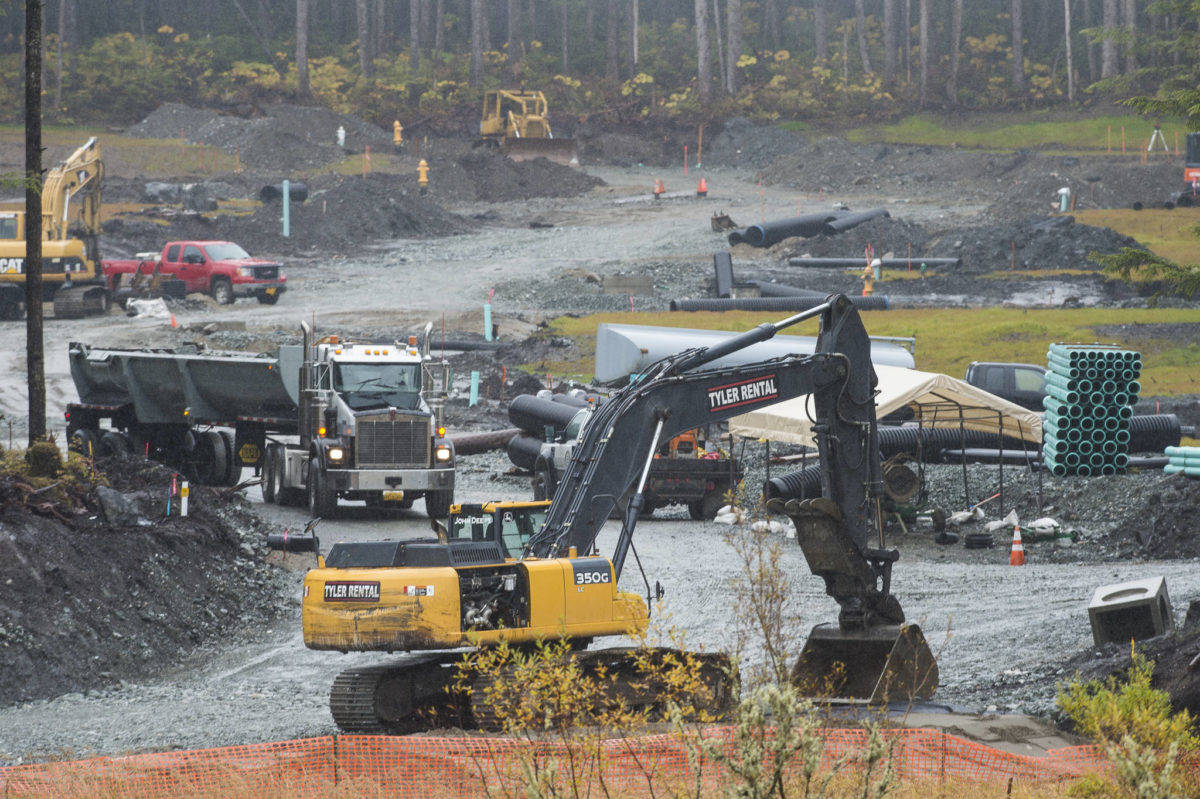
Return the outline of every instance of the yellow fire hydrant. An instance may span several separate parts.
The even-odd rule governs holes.
[[[401,124],[398,120],[394,120],[393,127],[393,138],[394,148],[397,155],[401,154],[403,143],[403,128]]]
[[[423,195],[427,194],[429,179],[428,177],[429,169],[427,162],[422,158],[417,166],[418,176],[418,183],[420,194]]]
[[[873,283],[875,279],[875,271],[872,265],[868,264],[862,272],[861,277],[863,283],[862,296],[873,296]]]

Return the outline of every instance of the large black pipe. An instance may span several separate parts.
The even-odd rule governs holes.
[[[824,298],[818,296],[733,298],[706,298],[670,300],[670,311],[720,311],[743,310],[784,311],[804,311],[816,307],[824,302]],[[847,298],[860,310],[885,310],[890,308],[890,302],[886,296],[851,296]]]
[[[983,448],[969,448],[965,449],[944,449],[941,454],[947,462],[960,463],[964,458],[969,462],[995,463],[1002,460],[1006,463],[1026,464],[1026,456],[1024,452]],[[1133,456],[1128,459],[1127,467],[1162,469],[1170,460],[1165,456]],[[1041,466],[1041,453],[1029,453],[1028,462],[1036,468]]]
[[[753,285],[757,287],[762,297],[810,297],[823,298],[827,296],[827,292],[804,289],[781,284],[759,281],[753,281]]]
[[[1130,441],[1128,449],[1132,452],[1161,452],[1168,446],[1179,446],[1182,436],[1182,429],[1178,417],[1174,414],[1148,414],[1146,415],[1134,415],[1129,422]]]
[[[553,394],[548,398],[553,402],[579,409],[591,407],[585,398],[568,394]]]
[[[516,435],[509,440],[507,446],[507,453],[510,460],[517,467],[531,472],[541,451],[542,443],[540,438],[524,435]]]
[[[442,349],[462,352],[471,351],[498,350],[508,345],[508,343],[495,340],[491,341],[466,339],[456,340],[448,339],[444,341],[435,338],[431,339],[431,349],[438,350]]]
[[[282,183],[278,184],[269,184],[262,187],[259,193],[260,201],[266,203],[279,202],[283,195]],[[307,200],[309,191],[306,183],[290,181],[288,193],[291,201],[302,203]]]
[[[763,494],[764,500],[779,499],[807,499],[821,496],[820,473],[820,465],[813,465],[769,479],[763,483]]]
[[[868,262],[861,256],[854,257],[794,257],[788,259],[788,265],[815,268],[849,268],[865,266]],[[914,257],[910,259],[904,258],[885,258],[879,259],[884,268],[905,268],[909,266],[919,267],[922,263],[932,267],[961,267],[961,258],[922,258]]]
[[[841,215],[825,223],[825,228],[824,232],[831,235],[843,232],[870,220],[881,217],[890,217],[889,212],[883,207],[869,210]]]
[[[508,409],[509,419],[514,425],[527,433],[541,439],[547,426],[553,426],[557,434],[561,434],[574,417],[579,412],[579,408],[530,395],[519,395],[510,402]]]
[[[713,254],[714,264],[716,293],[718,297],[731,297],[734,278],[730,251],[721,251]]]
[[[455,448],[455,454],[459,456],[477,454],[505,447],[509,440],[522,432],[517,427],[503,430],[469,433],[458,433],[449,437]]]
[[[831,211],[809,214],[750,226],[741,230],[735,230],[729,234],[728,240],[731,245],[745,242],[756,247],[768,247],[786,238],[799,236],[810,237],[826,232],[827,223],[842,216],[845,212]]]

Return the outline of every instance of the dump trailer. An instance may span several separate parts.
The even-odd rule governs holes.
[[[883,493],[874,398],[877,379],[870,361],[870,343],[854,305],[838,294],[816,308],[706,347],[688,349],[659,361],[598,409],[581,433],[537,532],[528,539],[519,558],[508,557],[497,541],[447,538],[335,544],[319,567],[305,574],[302,604],[303,638],[308,648],[339,651],[410,652],[396,661],[349,668],[334,679],[330,711],[341,730],[359,733],[409,730],[430,724],[497,726],[497,709],[490,704],[492,681],[508,676],[473,669],[452,649],[564,639],[581,651],[596,637],[632,634],[645,629],[658,590],[644,598],[618,587],[644,500],[648,474],[660,444],[684,432],[793,397],[811,395],[820,460],[821,497],[775,504],[796,522],[798,543],[809,566],[841,608],[837,623],[818,625],[809,637],[792,677],[806,691],[876,703],[930,697],[937,684],[937,665],[918,625],[909,624],[889,586],[898,551],[887,547],[879,523]],[[613,693],[629,706],[659,706],[661,698],[638,673],[637,663],[675,652],[612,648],[578,652],[578,668],[611,682]],[[812,316],[821,318],[816,352],[716,368],[710,364]],[[697,653],[704,666],[700,678],[715,712],[728,708],[733,690],[728,658],[718,653]],[[597,552],[597,539],[618,499],[632,490],[611,557]],[[465,680],[470,690],[453,690]]]
[[[78,343],[69,344],[69,362],[80,401],[66,406],[68,437],[72,449],[102,455],[136,455],[157,458],[199,484],[236,485],[245,466],[262,475],[264,500],[271,503],[308,506],[313,517],[334,514],[338,499],[363,500],[370,506],[407,508],[423,496],[430,517],[446,518],[454,498],[455,450],[440,420],[449,377],[449,365],[429,360],[427,328],[423,347],[415,336],[391,345],[343,341],[332,335],[314,343],[308,324],[302,324],[303,344],[281,346],[276,355],[158,349],[102,349]]]
[[[485,91],[480,130],[481,142],[498,148],[502,153],[515,161],[528,160],[541,157],[563,164],[578,165],[577,145],[573,139],[555,138],[550,125],[546,98],[541,91],[507,90]]]

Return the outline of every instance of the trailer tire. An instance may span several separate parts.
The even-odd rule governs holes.
[[[236,298],[234,294],[230,280],[223,277],[212,278],[210,285],[210,293],[213,298],[218,304],[225,305],[232,304]]]
[[[98,431],[93,429],[84,428],[74,430],[68,434],[68,450],[78,453],[89,458],[94,458],[99,452],[100,437]]]
[[[262,495],[265,504],[276,504],[277,499],[276,470],[277,448],[274,444],[267,446],[264,458],[262,482]]]
[[[310,460],[308,465],[306,485],[307,489],[309,515],[314,518],[332,518],[336,511],[337,503],[336,492],[329,490],[326,484],[326,477],[315,460]]]
[[[99,451],[100,455],[105,457],[128,458],[132,453],[132,447],[129,441],[124,434],[114,431],[110,431],[103,434],[99,443]]]
[[[436,490],[426,492],[424,497],[425,501],[427,516],[431,519],[446,519],[449,515],[450,507],[453,502],[453,490]]]
[[[724,493],[715,489],[708,493],[700,500],[688,504],[689,515],[693,521],[712,521],[716,516],[719,509],[725,504]]]
[[[230,487],[237,485],[240,481],[242,465],[235,447],[235,440],[233,434],[226,430],[218,431],[223,443],[225,452],[225,469],[219,477],[219,485]]]

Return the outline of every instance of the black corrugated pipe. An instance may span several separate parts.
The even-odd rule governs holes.
[[[1130,440],[1128,448],[1130,452],[1161,452],[1168,446],[1180,446],[1182,431],[1178,417],[1174,414],[1150,414],[1132,416],[1129,424]]]
[[[728,237],[729,244],[747,243],[756,247],[768,247],[786,238],[798,236],[809,237],[825,232],[827,223],[844,215],[840,210],[809,214],[787,219],[774,221],[752,226],[731,232]]]
[[[849,268],[865,266],[867,262],[865,258],[861,256],[855,257],[794,257],[788,259],[788,265],[816,268]],[[921,263],[934,267],[961,267],[961,258],[952,258],[946,257],[928,258],[914,257],[910,259],[904,258],[880,258],[883,268],[905,268],[909,266],[919,267]]]
[[[537,459],[540,454],[543,442],[538,438],[525,435],[516,435],[507,443],[507,453],[510,460],[516,467],[532,472]]]
[[[806,499],[821,496],[820,473],[820,465],[814,465],[769,479],[763,483],[763,494],[764,500],[779,499]]]
[[[869,210],[842,215],[825,223],[823,232],[830,234],[837,234],[848,230],[872,219],[880,217],[890,217],[890,213],[883,207]]]
[[[504,448],[512,437],[520,434],[520,430],[515,428],[501,430],[470,433],[457,433],[450,436],[456,455],[469,455]]]
[[[580,409],[575,407],[530,395],[519,395],[510,402],[508,409],[509,420],[516,426],[527,433],[540,439],[543,435],[546,426],[553,425],[557,434],[561,434]]]
[[[806,296],[792,297],[731,298],[706,298],[670,300],[670,311],[719,311],[742,310],[786,311],[805,311],[824,303],[824,297]],[[850,296],[850,300],[859,310],[886,310],[890,308],[890,300],[885,296]]]
[[[584,408],[591,407],[585,398],[568,394],[554,393],[549,399],[553,402],[569,406],[575,408]]]
[[[924,461],[932,463],[941,462],[941,450],[965,447],[996,447],[999,443],[995,434],[967,429],[962,431],[957,428],[935,428],[904,425],[898,427],[881,425],[878,429],[880,455],[886,459],[903,452],[916,457],[918,448],[918,429],[921,434],[921,454]],[[1033,452],[1039,448],[1034,444],[1005,436],[1003,440],[1004,450],[1016,451],[1023,448]]]
[[[751,282],[758,288],[762,297],[814,297],[822,299],[827,296],[827,292],[804,289],[781,284],[759,281]]]
[[[260,201],[267,203],[279,202],[283,195],[282,183],[265,185],[261,188],[259,194]],[[307,183],[292,181],[289,184],[289,196],[291,202],[304,203],[307,199],[309,193]]]
[[[512,342],[507,342],[464,339],[457,340],[449,339],[442,341],[434,337],[431,341],[431,349],[436,350],[441,349],[459,351],[472,351],[499,350]]]

